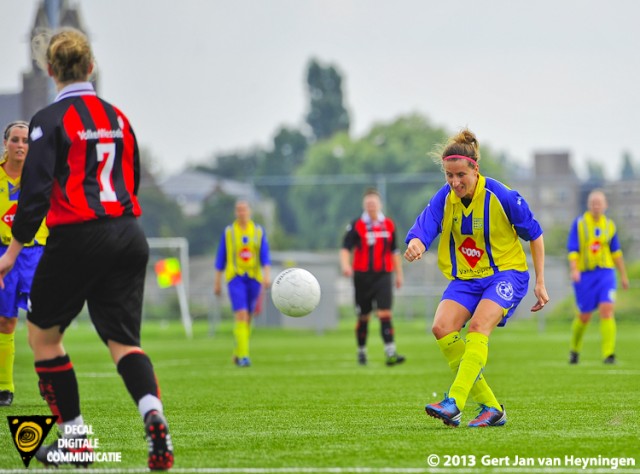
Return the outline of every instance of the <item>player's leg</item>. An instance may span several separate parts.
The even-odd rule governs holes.
[[[367,274],[359,272],[354,272],[354,294],[357,320],[355,329],[355,333],[357,345],[357,360],[360,365],[366,365],[368,361],[366,348],[368,336],[368,330],[370,318],[370,314],[373,308],[372,303],[373,294],[372,290],[371,279]]]
[[[249,286],[245,277],[236,276],[228,282],[228,292],[234,316],[234,326],[233,330],[235,346],[234,347],[234,362],[240,367],[250,367],[249,351],[250,321]]]
[[[577,364],[579,361],[579,356],[582,350],[584,336],[588,327],[593,311],[597,308],[599,300],[599,279],[596,271],[586,271],[581,273],[580,281],[573,283],[575,298],[579,313],[574,318],[572,322],[571,331],[569,364]]]
[[[602,360],[607,364],[611,364],[615,363],[616,328],[616,323],[614,315],[614,302],[606,302],[599,305],[601,342],[601,350]]]
[[[458,370],[449,392],[450,398],[454,398],[459,409],[463,410],[470,392],[476,380],[484,369],[488,356],[488,340],[491,333],[504,316],[504,309],[495,302],[484,298],[479,304],[470,321],[468,333],[466,339],[465,351],[462,356]]]
[[[598,309],[600,317],[601,349],[602,361],[607,364],[615,364],[616,329],[616,323],[614,313],[614,304],[616,292],[616,279],[614,269],[598,270],[599,276],[598,295]]]
[[[570,349],[569,364],[577,364],[579,361],[579,354],[581,353],[583,346],[584,335],[587,329],[593,312],[579,312],[574,318],[572,322],[571,329]]]
[[[392,278],[390,273],[382,273],[376,275],[374,286],[377,315],[380,321],[380,329],[383,342],[387,366],[393,366],[404,362],[407,358],[397,353],[395,342],[394,331],[392,320],[392,305],[393,301],[392,284]]]
[[[454,301],[450,300],[443,300],[439,305],[434,322],[434,328],[436,323],[435,319],[439,320],[438,325],[435,330],[439,334],[446,334],[442,337],[436,339],[438,345],[450,368],[455,375],[457,372],[466,347],[466,343],[459,331],[465,323],[470,317],[470,313],[465,307]],[[487,406],[498,407],[500,406],[484,375],[480,374],[473,386],[471,390],[470,395],[476,403]],[[449,320],[450,325],[444,326],[445,320]]]
[[[17,323],[17,317],[12,317],[0,316],[0,406],[10,406],[13,401],[15,390],[13,374],[15,355],[15,330]]]
[[[18,310],[18,287],[20,268],[20,256],[16,262],[13,269],[4,278],[5,289],[0,292],[0,406],[10,406],[13,401],[15,390],[13,372],[15,357],[15,329],[17,324]]]
[[[450,299],[442,299],[435,312],[432,330],[440,349],[453,372],[457,373],[460,362],[465,346],[464,340],[460,336],[460,330],[471,316],[469,310],[460,303]],[[445,424],[452,426],[458,426],[461,418],[461,412],[456,405],[456,401],[446,394],[445,399],[439,403],[426,405],[425,410],[429,415],[443,420]]]
[[[140,340],[144,283],[149,252],[146,238],[135,220],[126,218],[114,220],[96,228],[98,235],[87,235],[93,237],[87,257],[87,265],[94,268],[94,277],[88,282],[87,305],[91,319],[102,341],[107,345],[119,373],[143,420],[148,444],[148,467],[153,470],[168,470],[173,464],[173,447],[166,420],[163,413],[164,409],[160,396],[158,380],[151,360],[141,347]]]

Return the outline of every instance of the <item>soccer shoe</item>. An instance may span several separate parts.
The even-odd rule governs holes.
[[[8,390],[3,390],[1,391],[0,392],[0,406],[10,406],[12,403],[14,396],[13,392],[12,392]]]
[[[394,355],[388,356],[386,358],[386,365],[388,366],[392,366],[400,364],[404,362],[405,362],[406,358],[403,356],[396,353],[392,354]]]
[[[163,415],[154,409],[146,415],[145,426],[146,437],[148,444],[148,466],[150,470],[157,471],[163,471],[168,470],[173,466],[174,460],[172,441],[168,429],[167,423]]]
[[[44,445],[39,448],[35,455],[36,459],[47,467],[58,467],[62,465],[72,465],[78,467],[87,467],[93,463],[93,450],[87,437],[83,435],[76,438],[66,439],[58,435],[58,440],[49,445]]]
[[[357,360],[359,365],[366,366],[367,364],[367,357],[366,353],[358,353],[358,355]]]
[[[481,404],[480,407],[480,412],[476,418],[468,423],[468,427],[481,427],[502,426],[506,424],[507,420],[506,410],[501,404],[502,411],[498,410],[498,409]]]
[[[250,357],[244,357],[240,358],[237,358],[236,357],[235,362],[238,367],[249,367],[251,366],[251,362],[249,358]]]
[[[612,365],[616,363],[616,359],[614,354],[611,354],[603,360],[604,365],[605,364]]]
[[[577,364],[579,360],[579,353],[578,353],[574,351],[570,351],[569,364]]]
[[[457,427],[460,423],[461,415],[462,415],[456,404],[455,399],[447,397],[439,403],[426,405],[425,410],[428,415],[435,418],[440,419],[448,426]]]

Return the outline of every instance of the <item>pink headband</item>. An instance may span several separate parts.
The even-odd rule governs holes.
[[[443,161],[446,161],[452,159],[462,159],[470,162],[474,164],[474,165],[478,165],[477,161],[467,156],[463,155],[449,155],[445,157],[444,156]]]

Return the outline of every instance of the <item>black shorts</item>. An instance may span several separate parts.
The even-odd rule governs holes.
[[[355,299],[358,315],[365,315],[371,313],[375,300],[377,310],[386,310],[391,309],[392,303],[392,280],[391,273],[387,272],[381,272],[377,273],[371,272],[355,272],[354,277]]]
[[[59,326],[61,334],[80,312],[86,301],[91,319],[99,335],[105,344],[110,340],[123,344],[139,346],[144,286],[149,249],[145,234],[134,217],[121,217],[112,219],[101,219],[80,224],[66,225],[52,228],[43,254],[33,280],[30,297],[30,307],[27,318],[30,322],[43,329]]]

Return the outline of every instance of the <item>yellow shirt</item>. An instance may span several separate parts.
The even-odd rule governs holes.
[[[2,222],[0,225],[0,237],[2,245],[9,245],[12,239],[12,235],[11,231],[20,195],[20,178],[14,179],[8,176],[3,167],[1,166],[4,162],[0,163],[0,217]],[[24,246],[45,245],[49,233],[44,219],[33,240]]]
[[[596,221],[591,213],[587,211],[575,220],[570,231],[568,241],[568,259],[577,261],[579,270],[584,272],[598,268],[615,268],[614,259],[622,254],[615,224],[612,220],[603,215]]]

